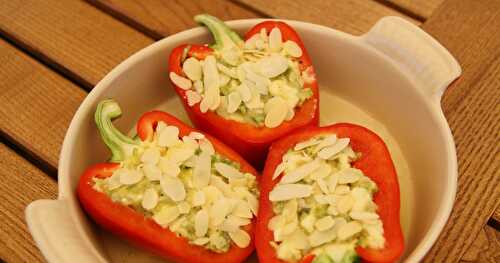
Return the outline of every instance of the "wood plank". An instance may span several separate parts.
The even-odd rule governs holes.
[[[191,0],[178,0],[174,1],[164,0],[150,0],[146,1],[136,0],[87,0],[96,6],[114,15],[154,37],[159,38],[196,26],[196,24],[193,20],[193,16],[202,13],[208,13],[224,20],[240,19],[258,17],[259,15],[251,11],[233,3],[225,0],[203,0],[199,1]]]
[[[349,33],[358,35],[367,32],[381,17],[390,15],[402,17],[418,25],[419,22],[393,9],[375,1],[357,0],[342,0],[330,1],[318,0],[298,1],[276,0],[271,1],[265,0],[236,0],[270,16],[287,19],[293,19],[320,24],[338,29]]]
[[[12,139],[19,145],[36,157],[43,160],[55,169],[58,162],[58,158],[64,135],[74,113],[87,93],[68,80],[52,71],[3,40],[0,40],[0,80],[0,119],[0,131]]]
[[[399,7],[417,15],[425,19],[429,18],[431,15],[438,7],[444,0],[380,0],[382,1],[391,3]]]
[[[449,220],[437,242],[427,256],[425,262],[455,262],[459,260],[481,230],[500,203],[500,192],[498,188],[500,181],[500,157],[498,153],[498,147],[500,124],[500,108],[497,103],[500,96],[500,20],[500,1],[446,0],[422,27],[451,51],[459,61],[463,69],[463,75],[445,93],[442,103],[443,108],[452,130],[457,148],[459,171],[458,191],[455,205]]]
[[[487,224],[478,234],[471,245],[467,250],[463,256],[460,261],[461,263],[472,262],[489,262],[491,263],[500,262],[500,232],[496,230],[492,227]]]
[[[52,199],[56,198],[57,192],[57,183],[2,143],[0,143],[0,201],[0,221],[2,222],[0,226],[0,259],[9,262],[44,262],[43,257],[34,243],[31,236],[28,232],[24,217],[24,210],[26,206],[34,200],[43,199]]]
[[[0,31],[21,43],[26,48],[34,52],[43,59],[52,62],[64,72],[81,82],[89,88],[94,85],[108,72],[120,62],[136,51],[152,43],[151,39],[106,14],[85,2],[77,1],[66,1],[50,0],[46,1],[0,0]]]

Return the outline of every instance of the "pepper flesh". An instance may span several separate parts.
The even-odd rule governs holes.
[[[295,114],[292,120],[284,122],[276,128],[260,127],[249,124],[227,119],[212,111],[202,113],[198,103],[189,107],[185,90],[173,84],[189,117],[196,127],[220,139],[239,153],[249,162],[258,168],[262,168],[269,147],[273,141],[299,128],[307,126],[317,126],[319,119],[319,90],[311,60],[300,38],[294,29],[284,22],[274,21],[266,21],[255,25],[245,36],[245,40],[260,32],[262,28],[269,32],[275,27],[279,28],[282,33],[282,41],[292,40],[302,49],[302,56],[298,58],[300,72],[306,71],[308,75],[313,77],[314,81],[304,84],[304,88],[311,88],[313,95],[295,110]],[[183,59],[191,56],[201,60],[216,51],[212,48],[201,45],[189,45],[185,44],[173,49],[169,59],[169,70],[181,76],[185,76],[182,70]],[[213,46],[217,50],[239,45],[243,42],[235,41],[235,35],[228,38],[234,42],[232,44],[227,38],[225,43],[222,37],[216,36],[226,32],[227,28],[223,28],[214,33],[216,42]],[[198,21],[206,24],[210,22],[214,24],[213,17],[204,15],[194,18]],[[208,22],[199,18],[210,17]],[[185,56],[187,49],[187,57]]]
[[[243,228],[252,238],[251,243],[244,249],[232,244],[228,252],[217,253],[200,246],[189,244],[188,240],[177,235],[168,229],[163,228],[151,219],[127,206],[114,202],[104,193],[93,188],[93,178],[103,178],[111,176],[114,170],[120,168],[121,155],[115,155],[116,151],[112,151],[113,155],[112,162],[96,164],[88,168],[80,178],[77,190],[80,202],[87,213],[103,228],[137,245],[175,262],[208,263],[243,262],[254,250],[253,236],[255,221]],[[137,126],[138,137],[143,141],[151,139],[159,121],[178,127],[180,136],[188,135],[191,131],[198,131],[183,123],[176,118],[164,112],[154,111],[144,114],[140,119]],[[118,132],[111,124],[111,119],[120,116],[121,112],[117,104],[109,99],[99,105],[103,106],[106,102],[106,107],[97,107],[101,111],[96,111],[96,115],[100,114],[98,126],[106,144],[116,148],[122,145],[129,140],[120,140],[126,135],[115,136]],[[242,171],[255,175],[258,173],[242,157],[216,139],[208,135],[204,134],[207,139],[212,143],[216,152],[239,164]],[[110,115],[102,114],[110,111],[112,106],[115,113]]]
[[[277,258],[275,250],[269,243],[274,240],[272,231],[268,229],[269,220],[274,216],[272,203],[269,199],[269,194],[281,177],[272,180],[275,169],[282,161],[283,155],[296,144],[319,135],[335,134],[340,138],[350,138],[350,145],[355,152],[361,153],[360,158],[353,163],[353,167],[361,170],[368,177],[377,184],[378,190],[374,195],[374,201],[378,207],[377,212],[383,224],[385,241],[384,249],[372,249],[357,247],[356,251],[363,261],[372,262],[395,262],[401,255],[404,248],[404,240],[399,219],[400,201],[399,185],[396,172],[388,150],[381,138],[371,131],[361,126],[344,123],[324,127],[313,128],[291,134],[272,144],[266,162],[260,184],[260,196],[256,232],[257,239],[256,244],[257,251],[260,262],[269,263],[285,262]],[[311,254],[303,258],[304,263],[312,261]]]

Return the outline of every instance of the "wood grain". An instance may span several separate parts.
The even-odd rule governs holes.
[[[0,223],[0,259],[10,262],[44,262],[43,258],[27,230],[24,217],[24,208],[31,202],[38,199],[52,199],[56,198],[57,190],[56,182],[0,142]]]
[[[471,245],[467,250],[463,256],[460,261],[461,263],[476,262],[488,262],[493,263],[500,262],[500,232],[491,227],[486,225],[478,234]]]
[[[495,222],[496,220],[497,225],[500,225],[500,206],[498,206],[495,211],[493,215],[492,214],[492,218]],[[500,229],[499,230],[500,232]]]
[[[208,13],[224,20],[251,18],[258,17],[259,15],[249,10],[243,8],[231,2],[224,0],[203,0],[199,1],[191,0],[149,0],[145,1],[139,0],[87,0],[91,3],[114,15],[156,39],[196,26],[196,24],[193,20],[193,16],[202,13]]]
[[[46,162],[56,170],[58,158],[64,135],[74,113],[87,93],[67,80],[4,41],[0,40],[0,92],[0,131],[36,157]]]
[[[84,2],[71,0],[67,1],[51,0],[43,1],[31,0],[27,1],[21,0],[0,0],[0,31],[22,44],[26,48],[34,52],[41,58],[52,63],[62,71],[83,84],[89,88],[94,85],[108,72],[120,62],[136,51],[152,43],[151,39]]]
[[[459,260],[481,230],[500,203],[500,192],[498,188],[500,181],[500,157],[498,150],[500,123],[500,108],[498,102],[500,95],[500,19],[500,1],[446,0],[423,26],[424,30],[430,33],[452,52],[459,61],[463,69],[463,75],[445,93],[442,104],[446,117],[450,124],[456,142],[459,168],[458,192],[454,208],[448,222],[435,245],[426,258],[426,262],[455,262]]]
[[[383,2],[388,2],[393,4],[401,8],[409,11],[425,19],[426,19],[431,16],[431,15],[438,7],[444,0],[380,0]]]
[[[397,11],[375,1],[357,0],[342,0],[330,1],[318,0],[298,1],[276,0],[271,1],[265,0],[237,0],[240,2],[270,16],[287,19],[294,19],[328,26],[353,34],[359,34],[367,32],[381,17],[390,15],[403,17],[408,20],[418,25],[419,22]]]

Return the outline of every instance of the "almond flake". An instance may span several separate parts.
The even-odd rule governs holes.
[[[132,185],[137,183],[142,180],[143,176],[144,176],[143,173],[137,170],[131,170],[122,168],[120,172],[118,173],[119,175],[119,182],[124,185]]]
[[[254,215],[257,216],[259,204],[258,200],[254,195],[250,194],[249,193],[246,197],[247,202],[250,207],[251,210]]]
[[[150,164],[154,165],[158,163],[160,156],[160,151],[155,147],[150,147],[152,148],[147,148],[142,154],[141,158],[141,162],[145,163],[146,164]]]
[[[200,111],[203,113],[206,113],[210,107],[210,106],[212,103],[212,102],[209,97],[205,96],[202,99],[202,100],[199,107],[200,107]]]
[[[174,72],[170,72],[170,80],[178,87],[184,90],[189,90],[192,86],[192,82],[188,79],[181,76],[180,76]]]
[[[340,152],[349,145],[350,139],[348,138],[340,138],[342,139],[338,139],[334,145],[327,147],[323,148],[318,154],[319,157],[323,159],[329,159],[335,155]]]
[[[317,229],[320,231],[324,231],[329,229],[333,227],[335,223],[335,222],[331,216],[326,216],[317,220],[315,224],[316,229]]]
[[[250,236],[246,231],[239,229],[233,232],[229,232],[229,235],[231,239],[238,247],[243,248],[247,247],[250,244],[251,238]]]
[[[149,210],[155,208],[158,202],[158,197],[159,199],[158,193],[153,188],[149,188],[144,192],[143,197],[141,204],[144,209]]]
[[[202,98],[200,94],[194,91],[190,90],[189,89],[186,93],[187,102],[189,106],[192,106],[200,102]]]
[[[180,215],[177,207],[175,206],[172,206],[168,207],[164,207],[157,213],[153,215],[153,220],[160,225],[164,227],[166,226],[173,221]]]
[[[161,176],[161,170],[155,165],[149,164],[145,164],[142,168],[142,170],[146,177],[151,181],[159,181]]]
[[[338,200],[337,205],[336,207],[339,213],[343,214],[347,214],[352,207],[354,203],[354,202],[353,198],[349,195],[344,195],[346,196],[343,196]]]
[[[288,173],[285,173],[280,182],[280,184],[294,183],[299,181],[309,175],[313,172],[320,167],[320,163],[318,159],[317,159],[313,161],[305,164],[299,167]]]
[[[232,48],[231,49],[227,49],[222,51],[221,53],[221,57],[226,63],[230,65],[235,66],[237,65],[240,59],[240,55],[238,49]]]
[[[296,144],[294,148],[295,151],[299,151],[306,148],[319,144],[322,141],[315,138],[304,141]]]
[[[241,100],[244,102],[249,102],[252,98],[252,94],[250,90],[245,84],[240,84],[236,89],[240,95]]]
[[[239,107],[242,101],[239,92],[231,92],[228,96],[228,101],[227,112],[230,113],[234,113]]]
[[[229,165],[224,163],[219,162],[214,164],[214,167],[217,172],[226,178],[230,179],[231,178],[241,178],[244,176],[243,175],[240,171],[233,167]]]
[[[196,164],[193,170],[193,183],[196,188],[202,188],[208,185],[210,180],[211,160],[211,154],[208,153],[204,151],[197,157],[196,162]]]
[[[205,204],[205,195],[203,191],[196,191],[193,197],[192,205],[195,206],[203,206],[201,205]]]
[[[200,80],[202,76],[202,69],[201,65],[197,59],[193,57],[189,57],[191,58],[186,59],[183,64],[183,71],[187,76],[187,77],[193,81]]]
[[[314,231],[308,238],[309,242],[312,247],[320,246],[321,245],[329,242],[335,239],[336,235],[334,229],[330,229],[326,231]]]
[[[202,94],[204,90],[203,82],[200,80],[196,80],[198,81],[195,81],[193,85],[194,89],[198,94]]]
[[[198,140],[204,139],[205,138],[204,134],[201,134],[203,133],[192,131],[194,132],[190,132],[190,134],[188,136]]]
[[[339,185],[341,186],[337,186],[335,190],[335,194],[340,195],[345,195],[349,193],[350,191],[350,187],[345,185]]]
[[[348,184],[357,182],[363,175],[361,171],[357,169],[353,168],[347,168],[338,173],[339,174],[338,183],[341,184]]]
[[[298,58],[302,56],[303,53],[301,48],[300,47],[296,42],[289,40],[288,40],[284,43],[283,48],[286,54],[290,55],[292,57]]]
[[[211,206],[210,211],[210,220],[212,225],[216,226],[220,225],[224,220],[231,210],[229,202],[226,198],[219,198],[221,199],[215,201],[215,203]]]
[[[251,209],[247,202],[241,201],[239,201],[236,205],[232,212],[233,215],[242,218],[246,218],[250,219],[253,217]]]
[[[282,56],[280,55],[274,54],[272,55],[264,58],[259,61],[257,67],[259,69],[259,73],[263,76],[268,78],[272,78],[276,77],[285,72],[288,68],[289,64],[288,65],[288,60]]]
[[[278,97],[273,97],[273,98],[269,100],[266,104],[267,112],[264,123],[266,127],[273,128],[277,127],[278,126],[283,123],[287,114],[288,110],[288,108],[285,101],[282,99]],[[269,107],[268,104],[272,104]]]
[[[200,148],[202,152],[206,152],[207,154],[211,155],[215,153],[215,150],[212,144],[209,140],[205,138],[205,139],[200,140],[199,145]]]
[[[345,240],[358,233],[362,230],[362,226],[360,223],[353,221],[344,225],[339,228],[337,233],[339,240]]]
[[[258,34],[256,34],[252,36],[247,40],[245,41],[244,48],[250,50],[254,49],[256,48],[256,44],[255,44],[258,39],[260,39],[260,35]]]
[[[216,60],[214,56],[210,55],[205,58],[202,69],[203,69],[203,84],[207,94],[209,90],[220,87],[219,86],[219,74],[218,72]]]
[[[330,135],[321,140],[320,142],[315,148],[316,151],[319,151],[324,148],[335,144],[337,141],[337,136],[335,135]]]
[[[358,212],[352,211],[354,212],[350,212],[349,216],[353,219],[358,220],[363,220],[363,221],[367,220],[371,220],[378,219],[379,217],[379,215],[375,213],[367,212]]]
[[[161,158],[160,160],[159,167],[163,173],[167,175],[173,177],[175,177],[180,173],[180,169],[179,164],[167,158]]]
[[[176,202],[184,200],[186,196],[186,193],[184,185],[180,179],[176,177],[168,176],[163,176],[160,181],[160,184],[163,192],[171,199]]]
[[[285,162],[281,162],[276,168],[273,174],[272,179],[273,180],[274,180],[282,174],[285,170],[286,163]]]
[[[203,237],[207,233],[209,224],[209,217],[208,212],[204,209],[200,209],[196,214],[194,219],[195,225],[195,235],[198,237]]]
[[[238,76],[235,69],[233,68],[226,67],[226,66],[220,63],[217,63],[217,67],[219,71],[228,76],[234,79],[238,79]]]
[[[158,141],[158,145],[162,147],[170,147],[176,145],[180,142],[179,137],[179,129],[175,126],[166,126],[159,132]]]
[[[202,246],[208,243],[211,240],[208,238],[198,238],[193,241],[191,242],[194,244],[200,246]]]
[[[274,202],[275,201],[283,201],[298,198],[302,198],[310,196],[312,194],[313,190],[312,186],[303,184],[280,184],[275,187],[269,194],[269,200]]]
[[[275,52],[279,52],[281,49],[283,44],[282,41],[282,35],[280,29],[276,27],[274,27],[271,31],[269,35],[269,47],[270,51]]]

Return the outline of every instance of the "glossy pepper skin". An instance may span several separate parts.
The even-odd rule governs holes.
[[[191,107],[187,103],[186,91],[172,84],[183,103],[185,109],[194,125],[201,130],[213,135],[221,140],[239,153],[256,168],[262,168],[270,145],[275,140],[297,129],[307,126],[317,126],[319,119],[319,92],[314,70],[307,52],[297,32],[286,23],[277,21],[266,21],[256,25],[246,33],[245,39],[248,39],[254,35],[259,33],[264,27],[268,33],[275,27],[279,28],[282,33],[282,41],[292,40],[297,43],[302,50],[302,56],[298,58],[301,72],[305,72],[314,80],[304,84],[304,88],[310,88],[314,94],[295,110],[295,115],[292,120],[286,121],[276,128],[258,127],[251,124],[226,119],[212,111],[200,112],[199,102]],[[234,45],[239,46],[243,45],[243,40],[238,40],[239,36],[223,24],[224,28],[214,32],[215,23],[223,23],[215,18],[205,15],[194,17],[199,22],[207,25],[214,35],[216,41],[212,48],[201,45],[181,45],[173,50],[169,59],[169,70],[174,72],[181,76],[185,76],[182,70],[182,63],[186,58],[191,57],[202,59],[218,50],[223,49],[228,45]],[[216,37],[221,34],[235,34],[230,36],[234,43],[228,43],[221,41]]]
[[[95,190],[93,186],[93,178],[104,178],[112,175],[113,171],[119,167],[120,158],[112,158],[115,162],[97,164],[88,168],[80,178],[77,190],[80,202],[85,210],[98,225],[138,246],[153,252],[165,258],[176,262],[203,263],[219,263],[242,262],[251,254],[254,249],[253,236],[255,220],[245,228],[252,238],[251,244],[245,248],[240,248],[233,244],[227,253],[216,253],[199,246],[189,244],[188,240],[181,237],[167,229],[163,228],[151,219],[136,211],[131,208],[112,201],[106,194]],[[164,112],[153,111],[144,114],[140,119],[137,126],[137,133],[141,141],[151,140],[158,121],[162,121],[169,125],[173,125],[179,128],[181,137],[195,130],[174,117]],[[206,138],[212,143],[216,152],[240,164],[241,170],[257,175],[256,171],[241,157],[235,152],[214,138],[205,134]],[[115,146],[124,142],[111,137],[108,131],[103,131],[100,127],[101,134],[105,133],[105,141],[109,146],[111,141]],[[116,114],[110,118],[104,117],[101,123],[109,126],[111,119],[121,114]],[[124,147],[125,148],[136,145],[135,143]]]
[[[386,243],[385,248],[376,250],[357,247],[356,252],[364,262],[395,262],[401,255],[404,248],[404,240],[399,219],[400,201],[399,185],[396,172],[388,150],[381,138],[371,131],[363,127],[353,124],[342,123],[329,126],[313,128],[291,134],[272,144],[266,162],[260,183],[261,188],[256,233],[257,238],[256,245],[259,261],[265,263],[272,263],[285,262],[277,258],[274,248],[268,243],[273,240],[273,233],[268,228],[268,222],[274,215],[272,207],[272,203],[269,199],[269,193],[279,181],[282,175],[273,181],[272,177],[277,166],[281,163],[283,155],[297,143],[322,134],[335,134],[340,138],[350,138],[350,145],[355,152],[361,153],[361,157],[353,163],[353,167],[362,170],[364,174],[377,184],[378,190],[374,195],[374,202],[378,205],[377,213],[382,221]],[[306,255],[301,262],[313,262],[313,255]]]

